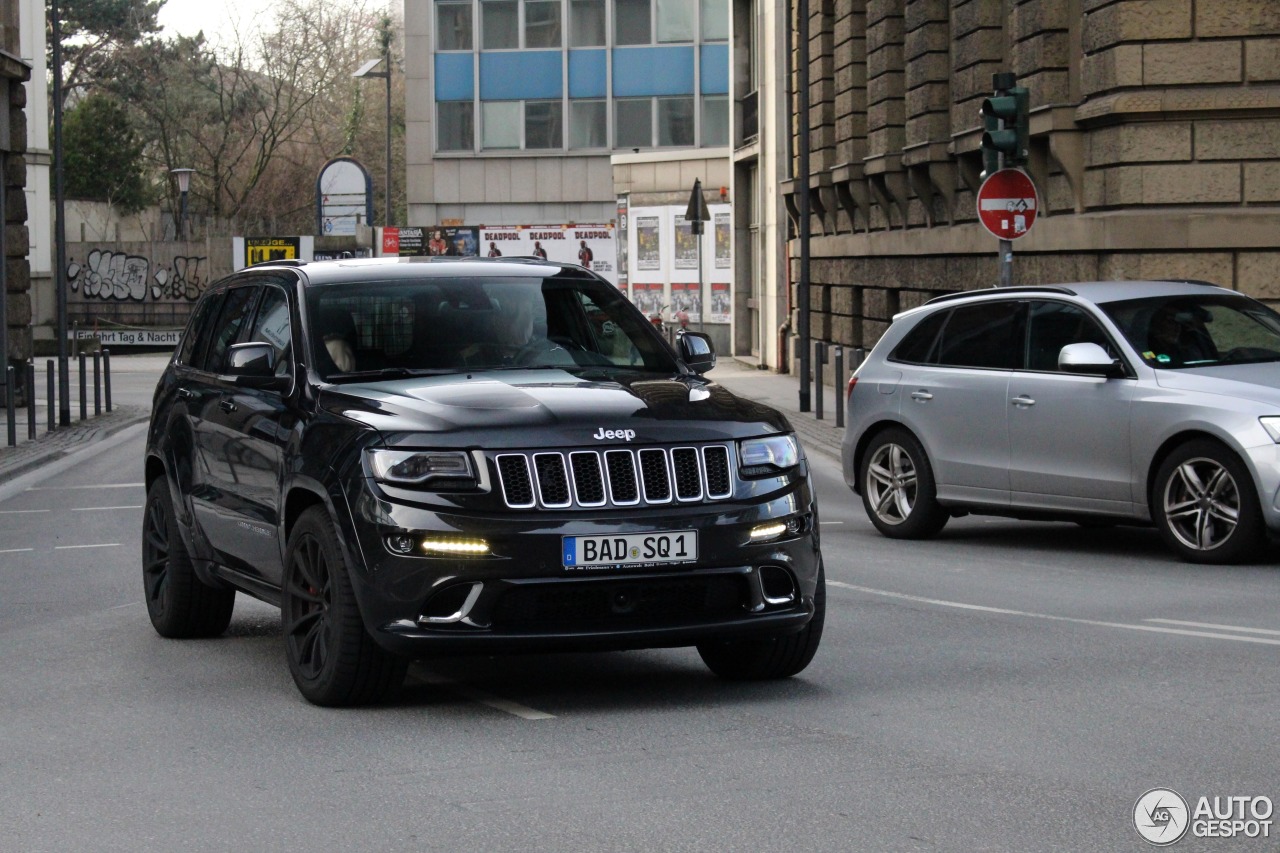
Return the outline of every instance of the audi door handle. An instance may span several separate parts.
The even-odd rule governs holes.
[[[918,390],[911,393],[911,399],[922,402],[928,401],[933,399],[932,393],[922,390]]]
[[[1021,395],[1016,397],[1012,398],[1011,403],[1016,406],[1021,407],[1029,407],[1035,405],[1035,400],[1024,395]]]
[[[229,400],[222,400],[219,404],[219,408],[226,413],[233,413],[238,410],[237,404]]]

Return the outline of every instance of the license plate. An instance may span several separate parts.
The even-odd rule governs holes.
[[[697,559],[697,531],[671,532],[602,536],[563,536],[562,556],[564,568],[620,567],[692,562]]]

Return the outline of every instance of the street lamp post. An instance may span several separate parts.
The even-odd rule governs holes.
[[[384,226],[392,226],[392,117],[390,39],[384,41],[384,53],[383,57],[365,62],[352,76],[358,78],[384,78],[386,82],[386,141],[385,215]],[[384,69],[380,71],[373,70],[380,65],[384,65]]]
[[[169,172],[176,177],[180,194],[180,212],[178,220],[178,235],[184,242],[188,240],[187,229],[187,200],[190,187],[191,177],[196,170],[189,168],[174,168]]]

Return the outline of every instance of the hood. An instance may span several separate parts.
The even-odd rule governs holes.
[[[1280,407],[1280,363],[1269,362],[1250,364],[1217,365],[1175,370],[1156,370],[1156,382],[1160,387],[1174,390],[1189,391],[1239,398]]]
[[[628,444],[713,441],[791,431],[786,419],[773,408],[742,398],[703,377],[623,373],[604,378],[598,372],[580,376],[557,368],[522,371],[494,371],[333,386],[324,390],[320,405],[330,411],[378,430],[389,445],[421,446],[425,442],[448,446],[516,447],[624,445]]]

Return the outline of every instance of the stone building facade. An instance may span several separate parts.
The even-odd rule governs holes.
[[[796,0],[791,8],[810,17],[811,271],[812,338],[869,348],[896,313],[942,293],[993,286],[998,280],[997,241],[977,223],[976,196],[982,170],[980,106],[996,72],[1012,71],[1031,96],[1030,174],[1039,189],[1039,217],[1029,233],[1015,241],[1014,285],[1100,279],[1189,278],[1214,281],[1269,302],[1280,302],[1280,1],[1271,0]],[[798,184],[793,179],[782,184],[789,224],[790,282],[798,281]],[[796,127],[797,101],[792,98],[790,127]]]
[[[5,308],[3,315],[5,350],[0,361],[0,385],[5,381],[3,370],[8,364],[17,367],[16,386],[23,382],[23,366],[32,356],[29,239],[27,223],[26,166],[24,155],[27,149],[26,90],[23,84],[31,77],[31,66],[21,59],[20,3],[15,0],[3,0],[0,4],[0,110],[4,111],[0,116],[0,178],[3,182],[3,238],[0,242],[0,251],[2,255]]]

